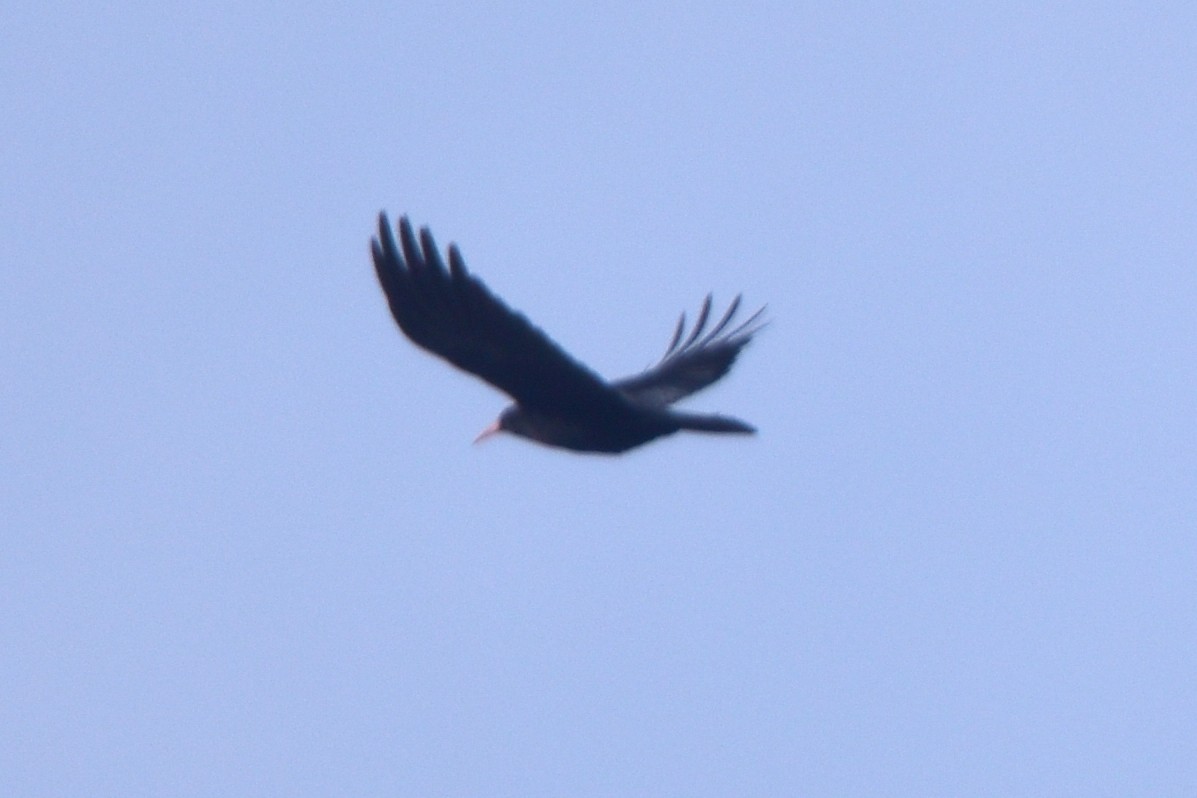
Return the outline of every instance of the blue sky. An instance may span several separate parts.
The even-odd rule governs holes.
[[[1189,4],[502,4],[16,4],[6,9],[0,39],[0,419],[0,791],[7,795],[589,795],[1192,795],[1197,788],[1197,427],[1197,80],[1197,14]],[[677,315],[710,292],[768,306],[772,321],[726,381],[688,404],[747,418],[762,430],[753,440],[678,436],[619,458],[574,456],[509,438],[469,445],[507,400],[410,345],[392,325],[370,267],[367,244],[380,208],[431,226],[443,244],[457,240],[474,272],[577,356],[612,378],[642,369],[662,353]]]

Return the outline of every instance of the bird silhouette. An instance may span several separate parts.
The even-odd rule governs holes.
[[[449,245],[447,267],[427,226],[417,236],[407,216],[400,217],[398,244],[385,213],[380,213],[378,237],[372,240],[372,255],[377,275],[395,321],[411,342],[491,384],[515,400],[476,440],[504,431],[544,444],[580,452],[620,453],[678,431],[750,434],[757,430],[741,420],[721,415],[689,413],[674,409],[671,405],[719,380],[727,373],[742,349],[763,326],[763,307],[741,323],[731,325],[741,302],[738,295],[720,319],[704,334],[711,310],[711,295],[707,296],[693,325],[688,330],[683,312],[661,361],[637,376],[608,382],[569,355],[538,328],[495,296],[482,281],[468,272],[457,245]]]

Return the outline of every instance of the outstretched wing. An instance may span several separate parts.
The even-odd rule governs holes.
[[[514,398],[521,405],[546,411],[565,410],[574,414],[627,408],[626,400],[594,373],[571,357],[522,315],[510,309],[477,278],[469,274],[456,244],[450,246],[447,270],[428,228],[421,228],[418,240],[406,215],[399,220],[399,246],[394,237],[385,213],[379,214],[379,238],[372,240],[372,253],[377,275],[397,325],[413,342],[459,368],[477,376]]]
[[[672,339],[661,361],[654,367],[638,375],[612,383],[613,387],[636,402],[665,405],[671,404],[714,383],[727,373],[742,349],[765,324],[761,317],[765,308],[760,308],[747,319],[733,328],[727,329],[740,305],[741,297],[737,296],[721,319],[703,336],[704,329],[710,315],[712,297],[708,294],[693,327],[687,335],[684,312],[680,317]]]

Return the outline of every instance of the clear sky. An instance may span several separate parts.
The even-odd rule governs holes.
[[[6,796],[815,796],[1197,795],[1197,12],[1191,3],[218,3],[8,3],[0,17],[0,793]],[[412,346],[392,325],[367,256],[378,210],[430,225],[443,244],[457,240],[474,272],[577,356],[612,378],[640,370],[662,353],[679,311],[741,293],[773,318],[727,380],[687,405],[746,418],[762,430],[755,439],[677,436],[621,457],[575,456],[506,437],[469,445],[507,399]]]

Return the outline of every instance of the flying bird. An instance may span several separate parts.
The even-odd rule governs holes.
[[[410,341],[498,388],[515,400],[475,442],[502,430],[550,446],[582,452],[619,453],[681,430],[715,433],[751,434],[757,430],[743,421],[722,415],[688,413],[672,408],[676,402],[716,382],[728,372],[741,350],[763,325],[763,307],[741,323],[731,324],[741,302],[738,295],[720,319],[704,334],[711,310],[711,295],[706,298],[693,325],[688,330],[683,312],[661,361],[637,376],[608,382],[569,355],[537,327],[494,295],[481,280],[469,273],[456,244],[449,245],[447,267],[427,226],[416,233],[406,215],[398,220],[398,244],[385,213],[380,213],[378,237],[372,240],[372,255],[377,275],[395,321]]]

